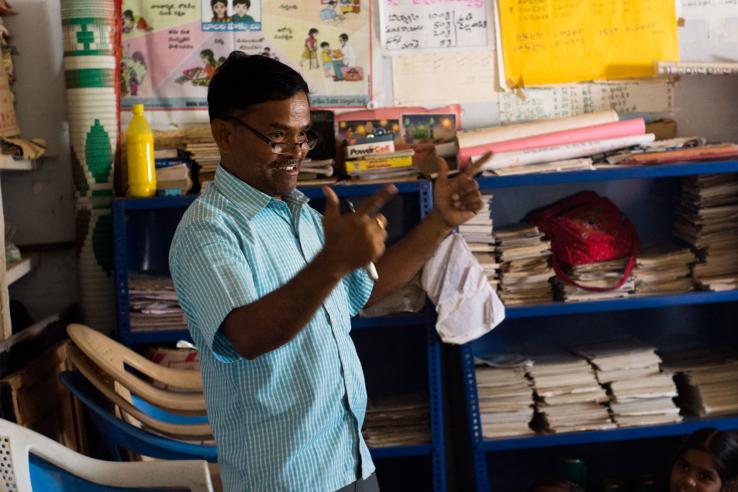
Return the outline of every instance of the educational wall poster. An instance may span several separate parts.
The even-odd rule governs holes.
[[[500,111],[500,119],[502,123],[511,123],[551,118],[566,117],[612,109],[620,113],[667,113],[675,110],[674,84],[663,80],[648,81],[580,84],[545,88],[533,88],[523,90],[521,95],[514,92],[508,92],[500,95],[499,103]]]
[[[717,19],[738,18],[738,3],[734,0],[681,0],[681,8],[679,11],[679,16],[685,19]]]
[[[498,0],[499,32],[506,86],[519,88],[541,85],[597,80],[612,80],[652,76],[653,62],[658,60],[677,61],[679,57],[675,3],[671,0]]]
[[[206,110],[207,84],[217,68],[233,50],[273,57],[291,66],[304,76],[311,90],[311,104],[315,107],[365,107],[371,99],[371,83],[372,71],[370,37],[371,0],[291,0],[287,2],[260,0],[192,0],[181,2],[162,2],[158,0],[122,0],[122,108],[129,108],[136,103],[144,103],[148,109],[181,110]]]
[[[422,50],[476,49],[486,49],[492,44],[491,25],[491,9],[486,0],[379,0],[380,38],[381,45],[391,54],[405,53]]]
[[[393,96],[394,104],[398,106],[444,104],[450,101],[458,103],[481,101],[497,101],[495,51],[478,52],[446,53],[424,53],[396,56],[392,57]]]

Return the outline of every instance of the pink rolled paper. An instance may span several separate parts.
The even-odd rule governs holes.
[[[536,148],[551,147],[562,145],[640,135],[645,134],[645,121],[641,118],[572,129],[515,139],[464,148],[459,150],[457,159],[463,168],[471,157],[480,155],[490,151],[495,152],[511,152]]]

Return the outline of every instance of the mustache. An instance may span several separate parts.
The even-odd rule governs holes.
[[[273,162],[270,166],[270,168],[275,169],[286,167],[299,166],[302,161],[301,159],[297,159],[291,158],[293,159],[281,159]]]

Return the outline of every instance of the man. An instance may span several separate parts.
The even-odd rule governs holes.
[[[403,285],[419,270],[451,228],[471,218],[483,204],[473,173],[477,166],[450,183],[446,164],[440,160],[441,172],[434,194],[436,206],[427,218],[398,243],[384,253],[386,219],[378,212],[397,190],[390,185],[366,200],[355,214],[340,215],[337,195],[325,186],[326,205],[323,217],[307,205],[307,198],[295,188],[302,158],[316,144],[311,135],[307,84],[297,72],[273,59],[233,52],[216,73],[209,86],[208,99],[211,128],[222,157],[212,185],[188,208],[175,234],[170,253],[170,269],[193,339],[201,352],[201,368],[210,424],[217,442],[221,477],[226,491],[285,490],[332,491],[348,487],[352,490],[378,490],[373,463],[361,434],[367,396],[361,367],[350,334],[350,317]],[[374,284],[363,267],[375,260],[380,279]]]
[[[343,54],[343,64],[348,67],[356,67],[356,56],[355,51],[352,45],[350,44],[348,35],[345,33],[339,34],[339,41],[341,46],[341,50]]]

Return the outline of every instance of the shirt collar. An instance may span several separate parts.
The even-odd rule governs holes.
[[[274,198],[264,193],[245,182],[218,165],[216,169],[213,185],[228,199],[238,204],[245,212],[248,218],[252,218],[263,209],[267,207],[270,203],[279,201]],[[310,199],[298,189],[295,189],[283,198],[287,204],[295,206],[298,208],[307,203]]]

